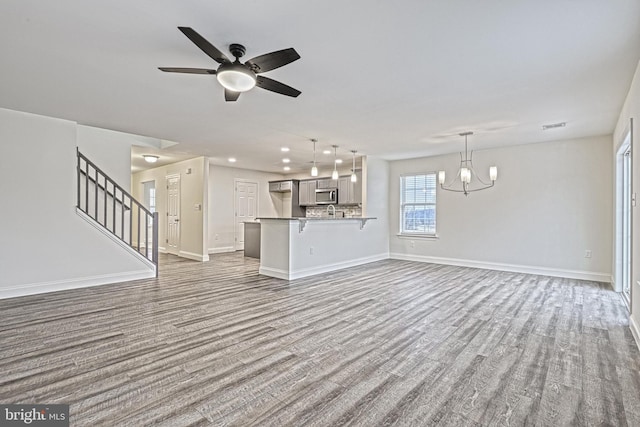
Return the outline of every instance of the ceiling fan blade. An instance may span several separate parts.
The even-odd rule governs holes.
[[[300,91],[282,83],[272,79],[262,76],[257,76],[256,82],[256,86],[274,92],[292,97],[296,97],[302,93]]]
[[[300,59],[300,55],[292,48],[282,50],[273,52],[258,56],[247,61],[245,64],[251,67],[255,73],[263,73],[283,66]]]
[[[208,69],[194,68],[186,68],[166,67],[159,67],[160,70],[166,72],[182,73],[193,74],[204,74],[215,75],[217,70]]]
[[[236,92],[225,89],[225,101],[236,101],[239,97],[241,93],[242,92]]]
[[[230,62],[226,55],[219,50],[215,47],[198,33],[190,27],[178,27],[181,32],[186,36],[204,52],[218,63]]]

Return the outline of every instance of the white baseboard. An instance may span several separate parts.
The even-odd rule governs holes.
[[[259,269],[259,274],[271,277],[287,280],[291,280],[290,277],[289,272],[285,270],[272,268],[268,267],[264,267],[260,266]]]
[[[142,279],[155,278],[155,271],[149,270],[140,270],[135,271],[109,274],[60,280],[19,285],[0,289],[0,299],[12,298],[17,297],[52,292],[102,285]]]
[[[629,326],[636,343],[636,345],[640,350],[640,331],[636,322],[634,321],[633,316],[629,316]]]
[[[450,258],[436,257],[398,253],[391,253],[390,258],[395,259],[458,266],[520,273],[541,275],[593,281],[611,283],[611,274],[594,272],[570,270],[531,266],[496,263],[478,261]]]
[[[208,254],[203,255],[189,252],[180,250],[178,253],[178,256],[198,261],[204,262],[209,261],[209,257]]]
[[[389,255],[388,252],[376,255],[370,256],[342,262],[322,265],[320,266],[297,270],[289,271],[260,266],[259,270],[259,274],[270,276],[286,280],[293,280],[310,276],[334,271],[377,261],[388,259]]]
[[[209,248],[207,253],[211,254],[226,253],[232,252],[235,252],[235,248],[233,246],[230,246],[226,247]]]

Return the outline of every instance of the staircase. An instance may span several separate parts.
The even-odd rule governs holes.
[[[77,151],[77,208],[101,228],[105,230],[155,266],[156,278],[158,275],[158,213],[150,211],[133,197],[78,150]]]

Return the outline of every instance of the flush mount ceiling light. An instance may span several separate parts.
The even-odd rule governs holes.
[[[318,176],[318,169],[316,165],[316,144],[317,140],[315,139],[311,139],[311,140],[313,143],[313,165],[311,171],[311,176],[314,177]]]
[[[333,180],[335,180],[339,179],[339,175],[337,169],[337,150],[338,146],[336,145],[332,145],[332,146],[334,149],[334,169],[332,173],[331,178]]]
[[[288,166],[284,166],[283,169],[285,171],[290,171],[290,167]]]
[[[465,137],[465,151],[460,153],[461,160],[457,175],[450,183],[445,185],[445,171],[439,171],[438,176],[440,186],[443,190],[455,192],[460,192],[467,196],[470,192],[474,192],[487,189],[493,187],[497,177],[497,167],[492,165],[489,169],[489,175],[491,183],[487,183],[480,178],[475,171],[472,162],[472,156],[473,152],[468,152],[467,145],[467,137],[474,132],[465,132],[458,135]],[[472,180],[480,183],[476,185],[471,186]]]
[[[228,162],[233,163],[237,162],[236,161],[236,158],[230,157],[229,159],[228,157]]]
[[[352,157],[352,167],[351,182],[355,183],[357,182],[357,178],[355,166],[355,155],[357,151],[355,150],[351,150],[353,156]]]
[[[331,154],[331,151],[329,150],[325,150],[324,149],[323,154],[327,155]]]
[[[281,152],[288,152],[291,150],[287,147],[281,147]]]
[[[290,163],[290,159],[288,158],[283,158],[282,161],[284,163]]]
[[[149,163],[155,163],[158,161],[159,157],[160,156],[152,155],[143,155],[144,160]]]
[[[236,101],[242,92],[250,90],[256,86],[273,92],[292,97],[297,97],[301,92],[278,81],[259,75],[260,74],[284,66],[301,58],[294,48],[285,49],[258,56],[248,60],[244,64],[238,59],[245,55],[245,46],[238,44],[231,44],[228,49],[235,58],[233,62],[223,53],[190,27],[178,27],[181,32],[206,54],[220,65],[217,69],[160,67],[160,71],[176,73],[215,75],[218,81],[225,89],[225,101]]]

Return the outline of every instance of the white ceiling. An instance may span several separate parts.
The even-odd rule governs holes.
[[[214,163],[226,164],[229,156],[239,159],[233,166],[282,172],[280,146],[291,147],[292,172],[306,170],[311,159],[311,137],[319,140],[318,150],[337,144],[339,157],[350,160],[349,149],[390,160],[459,151],[462,147],[461,131],[473,130],[469,146],[475,149],[611,133],[640,57],[640,0],[581,0],[527,1],[473,0],[372,2],[361,0],[273,0],[269,1],[247,0],[64,0],[53,2],[38,0],[3,0],[0,4],[0,107],[73,120],[83,124],[179,142],[167,152],[209,156]],[[303,91],[297,99],[283,96],[257,88],[242,95],[237,103],[226,103],[215,76],[174,74],[158,71],[157,66],[217,68],[217,64],[190,42],[176,27],[190,26],[226,54],[230,43],[243,43],[248,51],[244,59],[293,46],[301,56],[299,61],[264,74]],[[567,121],[565,128],[541,131],[542,124]]]

